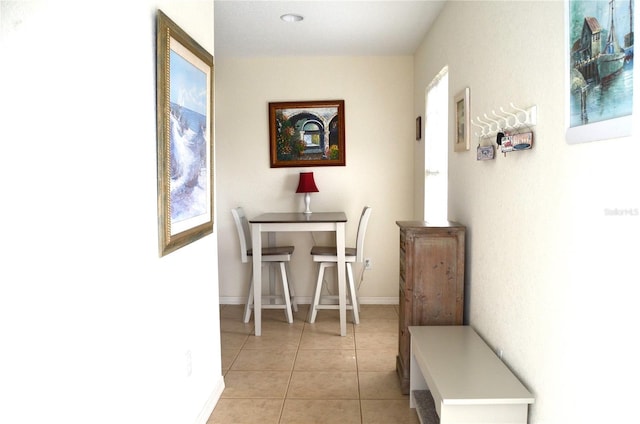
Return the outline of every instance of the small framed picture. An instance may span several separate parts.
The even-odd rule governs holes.
[[[421,116],[418,116],[416,119],[416,130],[415,128],[416,134],[416,140],[420,140],[422,137],[422,123]]]
[[[470,148],[470,139],[469,135],[470,129],[469,130],[470,122],[469,97],[470,89],[467,87],[456,95],[454,103],[455,107],[455,123],[454,146],[454,151],[459,152],[468,151]]]
[[[490,145],[492,146],[478,146],[477,149],[477,159],[478,161],[495,159],[494,158],[495,150],[494,151],[494,146]]]

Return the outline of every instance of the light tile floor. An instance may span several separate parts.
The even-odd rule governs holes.
[[[300,305],[293,324],[287,324],[283,310],[263,310],[262,337],[253,336],[253,319],[248,325],[242,322],[243,307],[239,305],[222,305],[221,312],[222,367],[226,387],[207,424],[292,424],[334,423],[349,424],[374,424],[419,423],[415,410],[410,409],[408,396],[402,394],[395,368],[398,338],[398,311],[395,305],[361,305],[360,325],[348,324],[346,337],[339,336],[338,310],[319,310],[315,324],[306,323],[308,305]]]

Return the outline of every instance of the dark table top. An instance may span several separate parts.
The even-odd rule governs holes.
[[[310,222],[347,222],[347,218],[345,212],[314,212],[309,214],[301,213],[292,213],[288,212],[280,213],[272,213],[264,213],[250,219],[249,222],[254,223],[287,223]]]

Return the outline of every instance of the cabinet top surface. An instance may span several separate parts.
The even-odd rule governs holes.
[[[401,228],[463,228],[465,227],[461,224],[453,221],[440,221],[436,222],[418,221],[396,221],[396,224]]]
[[[430,375],[436,387],[430,389],[437,390],[445,404],[457,404],[506,403],[534,403],[534,397],[470,326],[410,326],[412,352],[422,371]]]

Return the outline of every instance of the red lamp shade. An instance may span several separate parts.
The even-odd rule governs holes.
[[[297,188],[296,193],[302,193],[319,192],[314,180],[313,172],[301,172],[300,175],[299,184]]]

